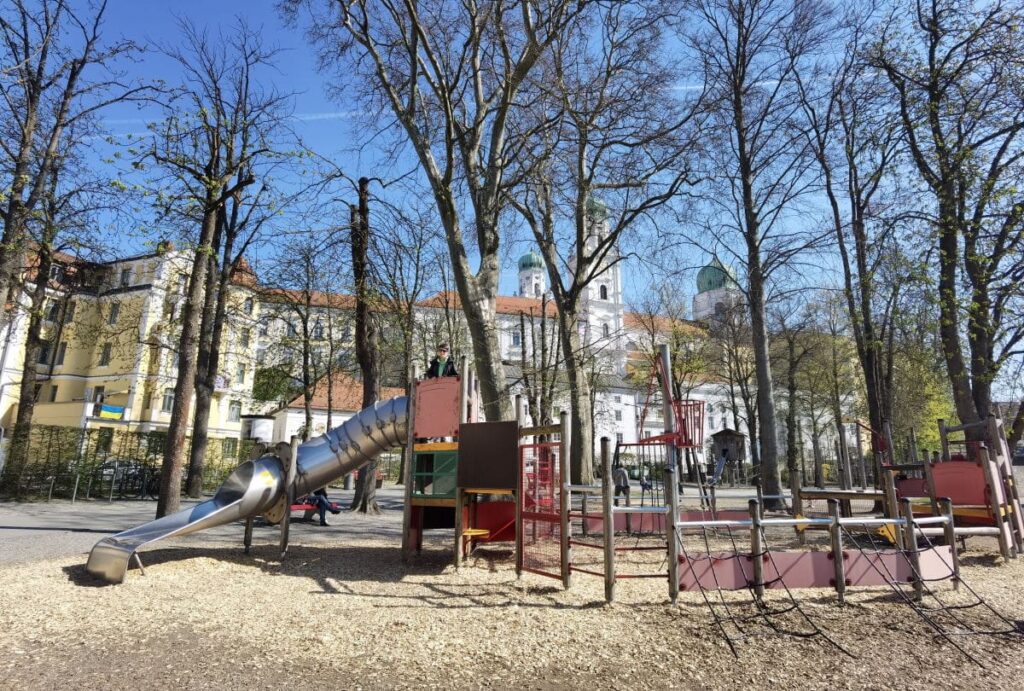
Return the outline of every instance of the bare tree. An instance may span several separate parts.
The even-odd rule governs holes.
[[[369,179],[363,177],[358,180],[358,205],[352,205],[350,226],[355,307],[355,344],[356,358],[361,372],[363,388],[362,405],[364,409],[372,406],[377,402],[380,392],[380,373],[378,353],[378,333],[372,312],[373,288],[368,262],[370,241],[369,190]],[[372,459],[358,471],[354,497],[350,509],[362,513],[380,513],[375,498],[377,461]]]
[[[699,99],[684,101],[671,88],[674,75],[659,59],[663,28],[669,19],[666,11],[651,3],[597,5],[581,21],[556,40],[542,70],[537,71],[526,93],[534,97],[532,119],[522,119],[514,141],[521,143],[511,202],[530,228],[543,256],[559,318],[563,355],[572,411],[572,437],[581,441],[593,439],[590,383],[584,373],[597,337],[586,343],[581,337],[581,311],[584,298],[622,257],[620,246],[628,233],[639,228],[692,182],[690,126],[698,113]],[[593,476],[593,445],[583,442],[572,447],[571,471],[574,482],[590,482]],[[600,345],[610,351],[621,350],[611,341]]]
[[[762,486],[767,494],[779,495],[781,484],[777,443],[777,425],[766,314],[771,275],[787,265],[815,239],[787,217],[812,182],[807,172],[810,161],[805,140],[793,124],[801,106],[793,78],[801,63],[817,48],[827,32],[829,5],[809,0],[691,0],[685,4],[692,10],[685,32],[688,47],[701,62],[701,73],[710,94],[713,126],[708,132],[713,182],[705,199],[709,209],[709,222],[703,230],[716,240],[717,250],[730,253],[743,269],[755,368]],[[706,248],[704,236],[694,239]]]
[[[257,32],[240,21],[231,34],[214,37],[185,21],[181,26],[184,49],[167,49],[167,53],[182,71],[184,84],[177,98],[165,104],[166,118],[153,129],[153,141],[147,156],[160,170],[156,202],[167,214],[191,217],[200,224],[182,316],[178,352],[178,368],[174,400],[163,461],[157,516],[162,516],[179,508],[185,436],[192,418],[190,411],[196,382],[200,321],[218,221],[227,202],[256,181],[252,171],[255,160],[274,151],[273,132],[282,122],[289,97],[260,86],[258,72],[271,65],[276,51],[264,47]]]
[[[500,356],[495,310],[501,264],[499,219],[505,199],[506,172],[512,161],[508,131],[522,86],[550,46],[572,24],[589,0],[558,0],[538,4],[530,0],[454,3],[443,0],[379,0],[368,4],[359,0],[332,0],[326,13],[316,11],[320,0],[284,0],[284,8],[294,11],[302,5],[314,9],[311,33],[327,61],[356,76],[354,92],[377,113],[386,112],[414,150],[435,202],[445,234],[461,308],[466,316],[486,416],[492,420],[509,419],[512,413]],[[464,208],[472,211],[473,239],[467,243],[463,222]],[[472,267],[474,253],[478,266]]]
[[[48,182],[36,209],[24,224],[23,231],[31,250],[31,262],[15,276],[16,296],[13,309],[25,309],[28,318],[22,362],[17,411],[11,435],[5,477],[15,479],[20,476],[19,469],[26,463],[33,416],[42,382],[50,375],[57,359],[62,330],[71,317],[70,308],[74,294],[88,286],[82,283],[92,279],[81,257],[96,252],[94,229],[99,213],[113,213],[114,203],[109,186],[102,180],[96,180],[79,164],[64,158],[52,161]],[[68,253],[76,257],[75,266],[65,266]]]
[[[149,88],[128,82],[119,71],[122,63],[138,51],[131,41],[106,42],[101,34],[107,3],[105,0],[80,11],[64,0],[13,0],[0,9],[0,129],[0,220],[4,226],[0,247],[0,299],[13,304],[24,253],[35,248],[26,246],[27,226],[33,213],[53,190],[53,177],[72,150],[81,147],[93,130],[88,124],[98,112],[114,103],[143,98],[151,94]]]
[[[898,108],[902,134],[915,170],[933,203],[929,215],[937,252],[941,343],[958,417],[965,423],[986,418],[992,411],[992,386],[1002,366],[1023,353],[1024,323],[1019,318],[1022,305],[1021,281],[1024,274],[1024,204],[1018,185],[1022,173],[1024,110],[1020,77],[1024,53],[1018,33],[1024,14],[1019,4],[998,1],[979,3],[963,0],[923,0],[894,6],[874,32],[878,39],[866,54],[871,65],[883,72]]]
[[[805,120],[804,131],[820,170],[822,186],[828,203],[831,231],[836,240],[843,271],[843,288],[850,324],[866,386],[866,400],[870,427],[881,432],[884,421],[892,419],[890,378],[886,371],[885,343],[893,327],[894,307],[899,304],[898,294],[906,279],[883,283],[882,264],[899,253],[898,214],[893,212],[894,202],[900,202],[896,191],[902,146],[898,118],[885,91],[882,74],[864,64],[862,53],[871,31],[871,13],[857,7],[847,20],[848,43],[838,59],[829,55],[803,75],[799,70],[795,76]],[[882,435],[872,435],[873,453],[881,452],[877,445]]]

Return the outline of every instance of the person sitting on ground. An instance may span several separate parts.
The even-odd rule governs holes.
[[[330,526],[326,519],[326,512],[329,511],[335,515],[339,514],[340,510],[336,505],[329,501],[325,488],[320,488],[303,499],[305,503],[315,506],[318,511],[321,526]]]
[[[437,347],[437,352],[436,357],[431,360],[426,374],[426,378],[450,377],[457,376],[457,371],[455,367],[453,359],[449,357],[450,350],[447,343],[440,343]]]
[[[614,505],[618,507],[618,498],[621,494],[627,498],[627,505],[630,492],[630,487],[628,474],[625,469],[620,463],[616,463],[612,472],[612,478],[615,488],[615,495]]]

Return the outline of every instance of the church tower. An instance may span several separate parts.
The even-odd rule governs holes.
[[[585,323],[584,342],[596,346],[613,357],[619,370],[624,370],[624,310],[623,289],[617,248],[612,248],[605,257],[595,277],[581,295],[581,315]],[[604,202],[592,196],[586,206],[588,233],[584,243],[588,253],[593,252],[597,244],[608,235],[608,210]],[[570,269],[575,270],[575,266],[571,265]]]
[[[545,267],[542,257],[532,250],[520,258],[518,262],[519,292],[521,296],[540,299],[547,290]]]
[[[693,299],[693,319],[700,321],[722,316],[731,309],[742,302],[742,295],[732,269],[723,265],[716,256],[710,263],[699,270],[697,277],[697,292]]]

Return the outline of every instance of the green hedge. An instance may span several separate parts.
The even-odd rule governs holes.
[[[155,497],[166,437],[166,432],[141,432],[107,428],[86,430],[68,427],[37,425],[31,429],[26,462],[19,467],[5,466],[0,477],[0,498],[10,499],[61,498],[138,498]],[[206,454],[203,477],[203,491],[214,491],[238,464],[250,456],[254,442],[248,440],[236,441],[225,454],[224,440],[211,438]],[[191,439],[186,438],[185,449],[189,448]]]

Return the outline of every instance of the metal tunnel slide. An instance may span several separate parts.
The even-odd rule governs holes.
[[[87,571],[112,583],[123,582],[130,559],[141,547],[161,539],[188,534],[261,514],[275,505],[285,493],[286,472],[277,456],[267,454],[255,460],[243,463],[227,479],[212,498],[193,507],[155,520],[99,541],[91,550],[87,564]],[[384,451],[405,444],[408,426],[408,398],[399,397],[366,408],[339,426],[299,446],[296,464],[295,493],[301,495],[323,486],[359,468]]]

